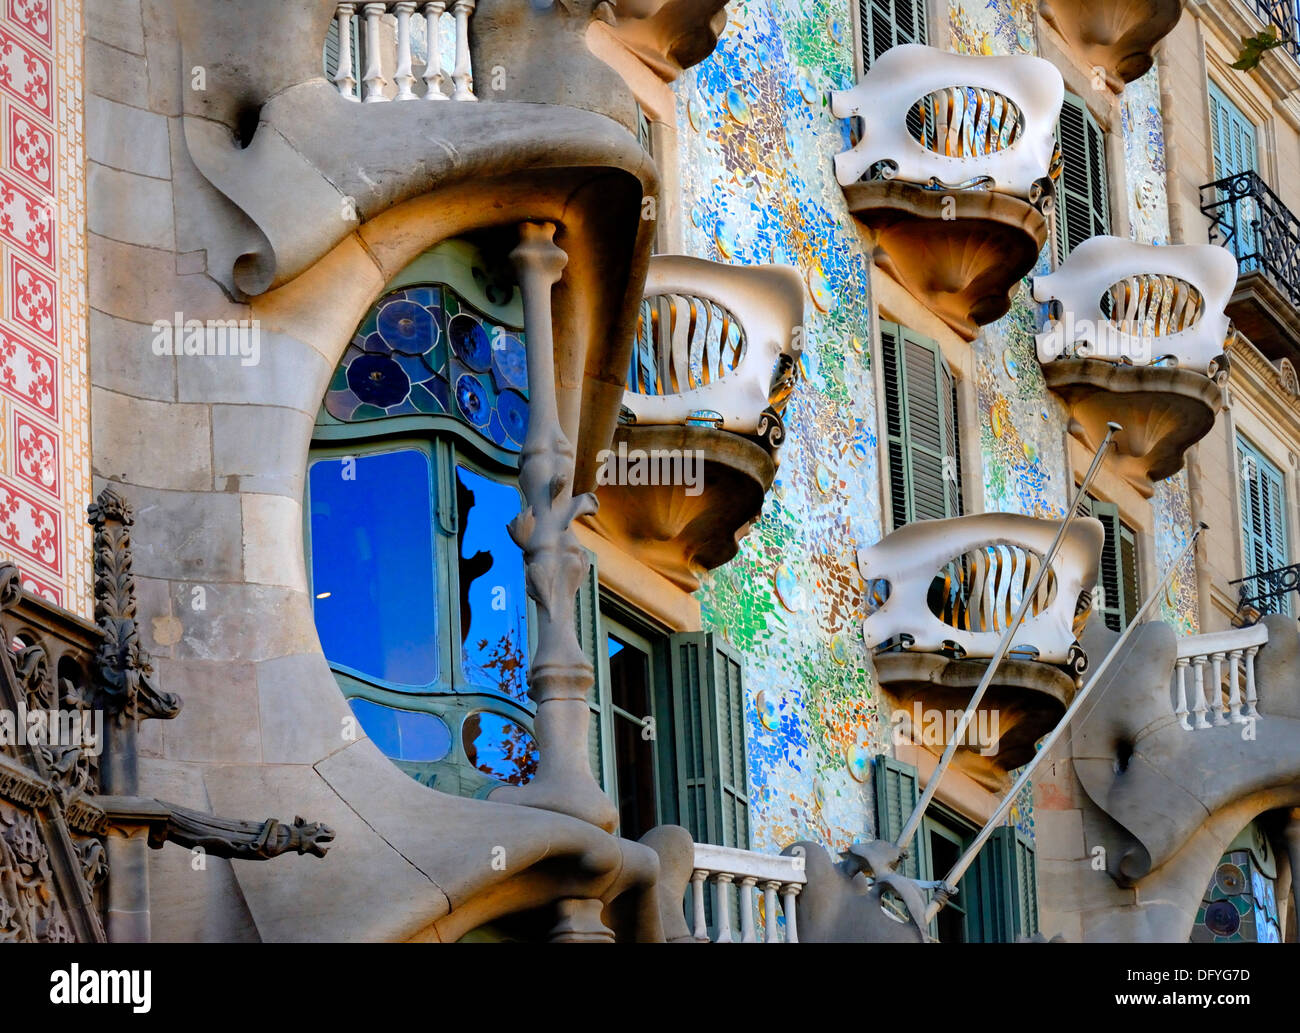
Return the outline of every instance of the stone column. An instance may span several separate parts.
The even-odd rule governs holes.
[[[1300,808],[1292,808],[1289,813],[1288,822],[1283,831],[1290,862],[1291,887],[1297,908],[1300,908]],[[1281,932],[1284,939],[1286,931],[1284,927]],[[1284,892],[1278,887],[1277,891],[1279,895]]]
[[[520,226],[520,242],[511,254],[523,295],[530,402],[529,426],[522,451],[519,479],[526,507],[510,524],[510,535],[523,550],[528,594],[537,604],[536,649],[530,661],[529,694],[537,704],[535,729],[540,755],[537,773],[527,786],[504,786],[492,792],[491,799],[566,813],[611,832],[617,824],[617,810],[593,778],[588,759],[588,696],[594,683],[594,670],[578,639],[575,609],[577,593],[589,570],[589,559],[570,526],[577,517],[597,511],[594,494],[573,495],[575,449],[561,427],[557,405],[551,293],[568,259],[554,241],[554,223],[525,223]]]

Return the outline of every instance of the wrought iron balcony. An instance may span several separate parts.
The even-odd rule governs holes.
[[[908,524],[859,552],[858,565],[866,584],[869,613],[862,626],[865,643],[873,649],[878,680],[908,715],[917,700],[924,711],[961,713],[1040,568],[1060,523],[1014,514],[992,513],[941,520],[923,520]],[[963,742],[957,763],[974,777],[993,785],[1009,770],[1033,757],[1033,743],[1049,730],[1071,700],[1088,660],[1077,639],[1092,610],[1091,592],[1097,579],[1104,532],[1099,521],[1079,518],[1071,526],[1036,593],[971,727],[998,730],[985,742]],[[946,745],[925,740],[926,748]],[[913,738],[921,731],[911,722]]]
[[[600,510],[588,520],[601,535],[689,592],[697,589],[699,573],[731,560],[748,525],[757,517],[776,471],[776,453],[785,435],[782,412],[795,383],[800,355],[805,289],[797,270],[783,266],[737,267],[681,256],[655,256],[651,261],[636,330],[620,424],[598,470]]]
[[[1295,608],[1290,597],[1293,592],[1300,599],[1300,563],[1254,574],[1229,583],[1239,586],[1238,614],[1250,614],[1255,621],[1262,615],[1277,614],[1293,615]]]
[[[1036,342],[1048,387],[1062,396],[1071,410],[1070,432],[1094,451],[1106,435],[1108,422],[1119,422],[1124,429],[1116,435],[1118,471],[1146,498],[1154,494],[1154,483],[1180,471],[1187,450],[1209,432],[1223,403],[1222,382],[1227,378],[1227,342],[1231,334],[1226,308],[1237,280],[1236,263],[1228,250],[1212,245],[1150,246],[1111,236],[1098,236],[1081,243],[1053,274],[1033,279],[1034,298],[1053,305],[1053,318]]]
[[[1254,10],[1264,25],[1276,27],[1280,38],[1288,41],[1281,47],[1296,60],[1300,62],[1300,40],[1297,35],[1300,31],[1300,17],[1294,0],[1250,0]]]
[[[1226,310],[1239,330],[1270,359],[1300,357],[1300,221],[1254,171],[1249,171],[1201,186],[1201,211],[1210,218],[1209,240],[1227,247],[1238,260],[1239,281]]]
[[[911,43],[887,50],[853,89],[831,93],[831,107],[835,116],[860,119],[860,140],[849,150],[835,157],[836,174],[852,213],[872,231],[876,263],[967,340],[1008,311],[1014,289],[1034,264],[1048,233],[1045,214],[1054,202],[1054,179],[1061,171],[1054,130],[1064,93],[1061,75],[1051,63],[1032,56],[990,57],[954,54]]]

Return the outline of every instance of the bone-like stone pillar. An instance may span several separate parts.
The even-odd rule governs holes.
[[[555,244],[553,223],[525,223],[520,226],[520,242],[511,254],[523,296],[530,399],[530,421],[521,456],[520,481],[526,508],[510,523],[510,535],[523,550],[528,594],[537,602],[537,646],[530,663],[529,692],[538,707],[534,725],[541,758],[534,779],[524,787],[505,786],[491,793],[492,799],[566,813],[611,832],[617,824],[617,810],[593,778],[588,759],[588,695],[594,682],[594,670],[577,637],[575,606],[577,592],[589,569],[589,559],[572,529],[574,518],[596,512],[597,504],[594,494],[573,495],[575,449],[561,427],[557,405],[551,291],[560,278],[568,256]]]
[[[1291,886],[1297,907],[1300,907],[1300,808],[1292,808],[1289,813],[1289,820],[1284,830],[1284,836],[1290,861]]]

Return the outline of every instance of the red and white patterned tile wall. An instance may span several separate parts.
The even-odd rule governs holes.
[[[84,513],[90,497],[84,181],[81,0],[0,0],[0,557],[16,561],[24,575],[24,587],[78,613],[89,614],[89,536]]]

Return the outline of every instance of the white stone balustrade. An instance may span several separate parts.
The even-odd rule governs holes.
[[[695,844],[694,869],[689,890],[691,905],[687,917],[695,939],[707,942],[797,942],[797,898],[807,880],[803,857],[762,854],[747,850],[703,844]],[[712,886],[712,924],[707,920],[705,904],[706,884]],[[778,909],[784,917],[784,936],[778,918]],[[763,903],[761,916],[758,907],[760,894]],[[710,923],[715,933],[710,937]]]
[[[1033,296],[1039,302],[1057,301],[1061,313],[1037,338],[1038,359],[1045,363],[1064,357],[1094,358],[1145,366],[1162,360],[1202,372],[1218,372],[1214,360],[1224,352],[1230,322],[1225,310],[1237,282],[1237,259],[1226,249],[1216,245],[1145,245],[1114,236],[1095,236],[1079,244],[1055,272],[1033,279]]]
[[[469,42],[470,22],[477,0],[387,0],[383,2],[344,2],[337,5],[334,25],[338,41],[336,67],[326,70],[342,98],[370,103],[393,101],[437,100],[476,101]],[[422,85],[417,90],[412,38],[423,33],[426,57],[419,79]],[[454,42],[454,59],[450,70],[444,67],[442,56],[444,38]],[[391,76],[385,72],[391,59]]]
[[[831,92],[831,109],[836,118],[861,117],[863,134],[856,146],[834,158],[837,179],[843,187],[859,181],[872,167],[884,164],[883,177],[938,188],[984,187],[1036,203],[1051,193],[1048,189],[1056,147],[1055,127],[1064,96],[1062,75],[1048,60],[1026,55],[992,57],[951,53],[923,45],[907,44],[886,51],[851,90]],[[909,113],[920,138],[908,127]]]
[[[1181,727],[1187,730],[1197,730],[1260,719],[1255,673],[1255,658],[1259,650],[1268,640],[1268,628],[1263,623],[1222,632],[1181,637],[1178,641],[1174,681],[1175,712]]]
[[[638,425],[682,425],[701,422],[740,434],[763,433],[765,409],[780,415],[801,352],[805,286],[796,269],[778,265],[740,267],[683,256],[662,255],[651,258],[623,404]]]
[[[863,622],[865,644],[873,648],[891,640],[917,652],[941,652],[955,645],[969,658],[991,658],[1051,545],[1060,522],[1007,513],[988,513],[940,520],[918,520],[892,532],[876,544],[859,550],[858,565],[876,600],[885,600]],[[1104,534],[1100,521],[1080,517],[1072,523],[1011,644],[1010,652],[1056,664],[1074,662],[1079,654],[1074,626],[1080,594],[1096,585]]]

